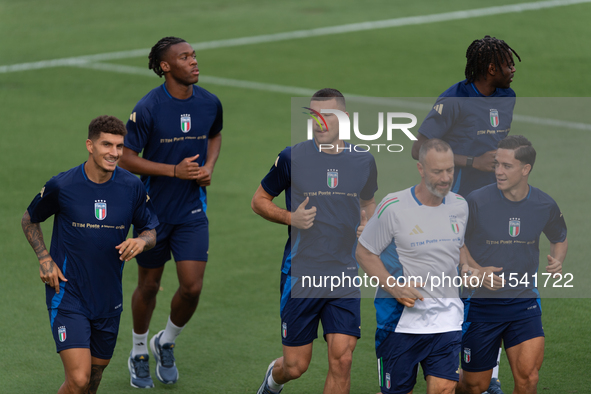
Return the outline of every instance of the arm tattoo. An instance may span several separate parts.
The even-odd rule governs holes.
[[[21,223],[23,231],[28,241],[35,252],[39,260],[42,264],[42,267],[47,260],[51,261],[51,258],[47,250],[44,242],[43,235],[41,227],[39,223],[32,223],[28,211],[25,211]],[[48,268],[52,269],[51,264]]]
[[[101,381],[103,372],[106,367],[106,365],[102,365],[92,364],[91,369],[91,373],[90,380],[87,393],[90,394],[96,394],[98,389],[98,387]]]
[[[143,232],[139,235],[139,239],[140,238],[146,242],[146,244],[144,248],[144,252],[154,247],[156,243],[156,231],[157,230],[153,229],[151,230],[147,230]]]

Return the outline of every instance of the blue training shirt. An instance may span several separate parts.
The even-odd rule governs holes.
[[[54,287],[46,286],[46,301],[48,309],[52,310],[52,323],[58,309],[80,313],[90,319],[106,318],[118,315],[122,312],[122,273],[124,262],[119,259],[119,252],[115,247],[124,241],[132,224],[141,232],[156,228],[158,222],[145,188],[137,177],[124,169],[117,167],[109,181],[98,185],[87,178],[83,164],[50,179],[27,208],[33,224],[41,222],[55,214],[50,251],[50,255],[68,281],[60,283],[60,293],[56,294]]]
[[[495,183],[473,192],[466,198],[469,208],[469,216],[466,232],[466,246],[477,263],[483,267],[492,266],[504,268],[497,275],[504,273],[505,287],[494,292],[483,287],[467,293],[472,296],[465,301],[465,320],[469,322],[497,322],[517,320],[541,314],[538,289],[534,286],[534,277],[539,267],[539,241],[542,231],[551,243],[563,242],[567,235],[566,224],[557,204],[549,195],[532,186],[526,198],[517,202],[506,199]],[[519,281],[510,280],[511,274]]]
[[[127,123],[128,134],[125,138],[125,146],[138,153],[143,151],[142,157],[151,161],[176,165],[186,158],[200,154],[196,161],[203,166],[207,157],[208,141],[222,130],[223,120],[222,106],[217,96],[194,84],[192,97],[185,100],[175,98],[170,95],[163,84],[151,91],[137,103]],[[207,206],[206,188],[200,186],[194,181],[162,176],[142,176],[141,178],[152,200],[161,223],[180,224],[204,218]]]
[[[455,154],[477,157],[489,151],[497,149],[498,142],[506,137],[510,131],[515,103],[515,93],[511,88],[505,89],[498,89],[490,96],[484,96],[478,91],[473,83],[467,84],[465,80],[455,84],[440,95],[435,104],[419,128],[418,132],[429,139],[436,138],[441,139],[449,143]],[[496,182],[494,172],[483,172],[469,167],[459,167],[454,173],[454,185],[451,192],[466,196],[471,192],[484,186]]]
[[[285,190],[286,208],[292,212],[309,196],[309,200],[306,209],[316,206],[317,210],[313,226],[306,230],[288,227],[289,236],[285,248],[282,263],[282,273],[300,277],[304,274],[316,273],[340,275],[343,271],[348,276],[357,275],[357,263],[354,256],[356,244],[356,230],[360,221],[360,199],[371,200],[377,189],[377,168],[373,156],[368,152],[356,152],[353,145],[346,143],[346,149],[337,154],[330,154],[319,151],[313,139],[283,149],[275,163],[261,183],[265,191],[275,197]]]

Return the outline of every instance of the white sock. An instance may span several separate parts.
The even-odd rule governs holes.
[[[498,379],[499,370],[499,366],[502,352],[502,348],[500,348],[499,351],[497,360],[497,364],[493,369],[492,378],[494,379]]]
[[[185,327],[179,327],[175,325],[172,322],[169,315],[167,324],[165,329],[160,339],[160,344],[163,345],[167,343],[175,343],[176,338],[177,338],[183,329]]]
[[[270,390],[274,392],[279,392],[279,390],[281,390],[283,386],[283,384],[279,384],[275,382],[271,373],[268,379],[267,383]]]
[[[139,354],[148,354],[148,346],[147,348],[149,330],[143,334],[137,334],[132,330],[133,345],[132,352],[131,356],[134,357]]]

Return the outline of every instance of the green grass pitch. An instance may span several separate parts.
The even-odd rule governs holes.
[[[225,111],[222,152],[208,192],[211,244],[204,289],[197,313],[178,340],[176,356],[181,378],[173,388],[156,383],[155,392],[196,393],[254,393],[269,362],[281,354],[279,310],[279,268],[287,229],[263,220],[250,211],[250,198],[278,153],[290,143],[290,97],[289,88],[272,90],[266,85],[243,87],[234,82],[222,85],[207,76],[314,90],[331,86],[350,94],[383,97],[435,97],[463,77],[465,50],[472,40],[489,34],[506,40],[522,57],[512,86],[520,98],[533,97],[578,98],[570,107],[577,122],[587,122],[591,53],[588,49],[590,3],[466,18],[377,29],[253,44],[202,49],[197,52],[204,87],[220,97]],[[408,2],[403,0],[333,1],[211,0],[78,2],[74,1],[0,0],[0,119],[1,123],[0,188],[0,269],[0,393],[56,392],[63,379],[63,370],[50,334],[42,284],[38,278],[37,262],[20,229],[20,219],[29,202],[49,178],[86,160],[84,143],[89,120],[105,113],[126,120],[137,100],[163,81],[154,76],[70,66],[4,71],[1,66],[148,48],[163,36],[174,35],[196,43],[407,17],[416,17],[489,7],[489,3],[461,0]],[[570,250],[565,265],[578,269],[575,285],[587,297],[543,300],[546,351],[538,388],[545,393],[591,393],[589,327],[591,323],[587,263],[590,214],[586,207],[591,189],[588,182],[590,131],[514,121],[512,133],[528,135],[538,150],[538,160],[530,182],[551,194],[562,208],[569,228]],[[138,277],[134,261],[127,263],[124,274],[124,306],[118,343],[111,364],[106,369],[99,393],[132,393],[126,364],[131,344],[130,298]],[[351,393],[378,393],[374,343],[375,318],[372,299],[362,299],[362,336],[354,354]],[[397,167],[380,171],[378,200],[388,192],[408,187],[418,179],[409,151],[410,143],[404,142],[405,151],[396,157]],[[285,393],[314,393],[322,390],[327,369],[325,341],[316,340],[311,366],[305,376],[285,387]],[[151,335],[164,327],[177,281],[171,262],[166,269],[151,326]],[[147,55],[104,61],[126,70],[147,69]],[[500,367],[504,392],[511,392],[512,378],[505,356]],[[52,228],[50,221],[43,225],[48,245]],[[498,0],[493,6],[517,5],[518,1]],[[419,377],[415,393],[424,392],[424,381]],[[542,258],[549,247],[542,243]]]

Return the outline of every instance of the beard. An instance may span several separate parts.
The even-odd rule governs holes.
[[[430,182],[426,177],[425,180],[425,184],[430,193],[434,195],[439,198],[443,198],[448,194],[452,187],[453,183],[453,181],[450,182],[448,186],[443,193],[436,188],[437,185],[442,185],[440,184],[434,184]]]

